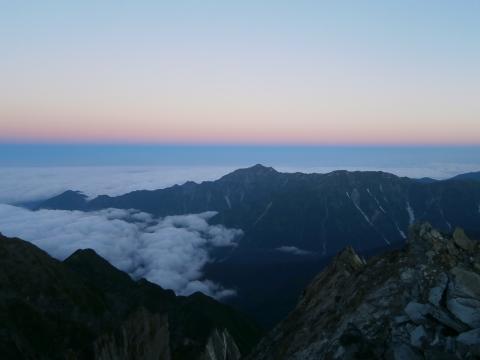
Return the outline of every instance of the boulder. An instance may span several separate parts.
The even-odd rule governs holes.
[[[429,314],[440,323],[446,327],[454,330],[457,332],[461,332],[465,331],[470,328],[462,322],[454,318],[446,311],[439,307],[435,307],[431,306],[429,309]]]
[[[462,249],[468,251],[473,251],[475,247],[475,242],[468,238],[463,229],[459,228],[456,228],[453,234],[453,239],[456,245]]]
[[[431,288],[429,294],[429,298],[428,298],[430,303],[436,306],[440,306],[440,303],[447,286],[448,282],[448,277],[445,273],[441,273],[438,277],[437,282],[435,287]]]
[[[425,321],[425,315],[427,315],[429,311],[429,307],[425,304],[421,304],[417,302],[413,301],[410,301],[405,308],[404,311],[411,320],[415,323],[421,323]]]
[[[472,328],[480,327],[480,301],[474,299],[462,298],[457,298],[448,300],[447,305],[449,311],[453,314],[460,320]]]
[[[421,348],[423,344],[426,340],[427,338],[427,334],[424,327],[421,324],[413,329],[410,334],[410,342],[412,346],[419,348]]]
[[[453,280],[450,284],[449,289],[449,297],[459,297],[472,298],[480,300],[480,275],[474,272],[464,269],[460,267],[455,267],[450,271],[453,276]]]
[[[480,345],[480,328],[478,328],[459,334],[456,340],[460,343],[468,346],[475,345]]]

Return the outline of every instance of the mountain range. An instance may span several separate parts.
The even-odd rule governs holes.
[[[291,246],[320,255],[333,255],[346,246],[351,245],[360,250],[368,250],[391,245],[404,240],[409,225],[419,221],[428,221],[441,230],[450,230],[455,226],[462,226],[467,233],[480,234],[480,183],[472,180],[480,178],[479,172],[461,175],[449,180],[426,182],[381,172],[359,171],[355,172],[337,171],[325,174],[281,173],[269,167],[256,165],[250,168],[237,170],[217,180],[199,183],[189,182],[163,189],[137,191],[114,197],[102,195],[90,200],[80,192],[68,191],[38,204],[36,208],[92,211],[106,208],[135,209],[162,216],[218,211],[212,221],[223,225],[242,229],[245,234],[237,251],[274,250],[283,246]]]
[[[92,211],[108,208],[136,209],[160,216],[217,211],[211,222],[243,230],[244,234],[235,250],[213,254],[216,260],[205,267],[205,277],[237,290],[238,296],[227,301],[231,304],[252,315],[265,327],[270,327],[287,314],[306,285],[330,260],[339,251],[349,245],[362,255],[367,256],[402,246],[407,236],[409,225],[426,220],[441,231],[450,231],[458,226],[464,228],[467,234],[476,238],[480,237],[480,188],[479,173],[472,173],[442,181],[406,178],[383,172],[361,171],[335,171],[327,174],[281,173],[270,167],[256,165],[249,168],[236,170],[217,180],[199,183],[189,182],[163,189],[135,191],[116,197],[102,195],[90,200],[80,192],[68,191],[37,204],[35,208]]]

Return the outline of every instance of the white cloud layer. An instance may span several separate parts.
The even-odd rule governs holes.
[[[216,212],[168,217],[157,219],[146,213],[130,210],[108,209],[96,212],[46,210],[34,211],[0,203],[0,232],[7,236],[15,236],[31,242],[49,253],[53,257],[63,260],[78,249],[91,248],[118,268],[128,273],[134,278],[143,277],[168,289],[172,289],[178,294],[186,295],[198,291],[217,298],[233,295],[234,291],[226,289],[208,280],[202,279],[202,268],[210,260],[209,251],[212,247],[231,247],[236,245],[235,240],[242,232],[237,229],[228,229],[219,225],[211,225],[207,222]]]
[[[119,195],[136,190],[153,190],[167,187],[177,184],[181,184],[189,180],[198,182],[216,179],[236,169],[232,167],[210,166],[181,166],[177,167],[171,166],[131,166],[125,167],[107,166],[91,167],[0,167],[0,203],[8,203],[12,204],[46,199],[59,194],[67,190],[78,190],[90,197],[104,194],[112,196]]]
[[[301,249],[294,246],[283,246],[276,248],[276,250],[282,252],[291,254],[296,255],[302,256],[309,255],[313,255],[316,253],[314,252],[313,252]]]

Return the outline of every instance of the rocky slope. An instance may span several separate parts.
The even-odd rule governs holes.
[[[323,272],[319,274],[305,291],[294,311],[259,344],[249,359],[254,360],[285,359],[473,359],[480,356],[480,247],[478,242],[470,240],[460,228],[451,235],[445,235],[434,229],[427,223],[412,228],[405,248],[373,258],[366,262],[349,247],[337,255],[334,260]]]
[[[7,238],[0,235],[0,349],[1,359],[165,359],[235,360],[249,351],[256,342],[260,333],[257,327],[248,318],[229,307],[199,293],[186,297],[181,297],[145,280],[134,281],[127,275],[112,266],[92,250],[79,250],[63,262],[57,261],[30,243],[17,239]]]

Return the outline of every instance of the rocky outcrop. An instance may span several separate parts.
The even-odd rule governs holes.
[[[153,314],[144,308],[140,308],[123,323],[120,328],[113,332],[99,337],[94,344],[94,358],[97,360],[124,360],[137,359],[148,360],[171,359],[169,341],[168,319],[166,315]]]
[[[350,247],[339,253],[328,267],[318,275],[304,293],[294,311],[259,344],[249,359],[405,359],[473,359],[480,356],[480,250],[478,242],[471,240],[459,229],[452,235],[445,235],[432,228],[428,223],[411,228],[406,247],[371,259],[366,263]]]
[[[212,333],[208,339],[202,359],[203,360],[239,360],[241,356],[240,350],[232,337],[226,328],[221,331],[215,329]]]

